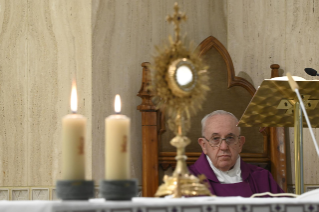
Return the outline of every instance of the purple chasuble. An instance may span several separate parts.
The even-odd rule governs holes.
[[[246,163],[241,160],[240,169],[241,167],[241,176],[243,181],[239,183],[229,184],[221,184],[209,164],[204,153],[202,153],[198,160],[195,163],[195,164],[189,167],[189,171],[196,176],[201,174],[205,175],[209,183],[211,193],[220,196],[236,196],[249,197],[254,194],[257,193],[269,192],[274,193],[285,193],[278,185],[274,179],[269,171],[259,167],[252,165]]]

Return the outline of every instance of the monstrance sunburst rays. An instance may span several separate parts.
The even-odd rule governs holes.
[[[178,12],[179,9],[176,3],[174,7],[175,13],[173,16],[167,16],[167,21],[175,23],[175,39],[174,41],[170,35],[168,45],[162,47],[156,46],[157,55],[153,57],[152,76],[152,81],[153,83],[151,88],[154,92],[154,96],[153,100],[157,107],[165,112],[168,118],[168,124],[170,129],[176,134],[178,133],[178,126],[182,125],[182,134],[185,134],[189,130],[190,126],[189,118],[193,115],[200,109],[204,101],[209,88],[208,83],[207,68],[203,63],[198,53],[190,42],[188,49],[184,44],[179,35],[180,29],[179,25],[181,21],[186,19],[186,15]],[[182,58],[185,58],[189,60],[193,63],[194,69],[196,72],[196,82],[194,87],[187,96],[181,97],[175,94],[174,93],[168,84],[167,76],[168,74],[168,67],[175,61]]]

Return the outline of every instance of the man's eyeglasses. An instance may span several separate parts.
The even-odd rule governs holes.
[[[209,145],[212,147],[219,147],[224,139],[225,141],[226,142],[228,146],[234,145],[238,143],[238,138],[239,140],[240,136],[229,136],[225,138],[217,137],[219,136],[213,137],[212,138],[208,140],[207,138],[203,136],[204,139],[208,141]]]

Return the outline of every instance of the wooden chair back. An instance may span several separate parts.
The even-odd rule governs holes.
[[[211,89],[201,111],[192,118],[192,126],[190,132],[186,135],[193,141],[186,149],[186,154],[188,158],[187,163],[189,165],[193,164],[201,154],[201,149],[196,140],[201,136],[201,126],[200,121],[205,115],[215,110],[220,109],[228,111],[240,118],[250,101],[256,90],[252,84],[244,78],[235,76],[233,64],[230,55],[224,46],[215,38],[210,36],[201,43],[198,47],[199,53],[205,63],[209,66],[210,84]],[[152,102],[152,93],[147,89],[151,82],[150,74],[149,63],[142,63],[143,70],[142,85],[138,94],[142,99],[142,103],[136,108],[141,111],[142,117],[143,174],[142,193],[144,197],[153,197],[164,174],[173,170],[176,164],[176,150],[169,143],[174,136],[172,132],[166,130],[165,116],[161,111],[157,110]],[[285,133],[284,128],[265,128],[254,127],[250,128],[242,128],[242,134],[247,138],[241,156],[243,160],[249,163],[257,165],[270,170],[274,178],[277,182],[286,192],[287,188],[286,175]],[[271,67],[271,77],[279,76],[279,65],[273,64]]]

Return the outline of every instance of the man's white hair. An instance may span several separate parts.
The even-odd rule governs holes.
[[[209,114],[208,114],[201,120],[202,130],[202,136],[204,136],[204,132],[206,125],[206,123],[207,119],[216,115],[229,115],[233,117],[237,122],[239,121],[236,116],[229,112],[222,110],[217,110],[213,112]],[[242,128],[238,127],[239,131],[239,133],[241,133],[241,129]]]

